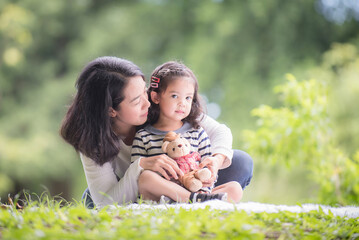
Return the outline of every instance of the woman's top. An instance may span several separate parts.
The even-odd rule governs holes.
[[[101,166],[97,164],[91,159],[80,153],[80,155],[89,189],[94,203],[99,207],[114,203],[122,204],[136,201],[138,196],[138,178],[143,169],[140,165],[141,158],[131,163],[131,146],[128,146],[120,139],[120,151],[116,158],[112,162],[108,162]],[[218,122],[206,115],[200,123],[200,124],[207,133],[210,139],[212,152],[214,154],[222,154],[227,156],[220,169],[226,168],[230,165],[233,154],[232,147],[232,135],[230,130],[226,125],[218,123]]]

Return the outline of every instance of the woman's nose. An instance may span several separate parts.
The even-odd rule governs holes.
[[[147,95],[146,95],[144,103],[144,108],[149,108],[150,106],[150,101],[149,103],[148,99]]]

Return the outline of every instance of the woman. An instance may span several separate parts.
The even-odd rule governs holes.
[[[174,161],[165,155],[143,158],[139,159],[131,164],[130,159],[131,147],[137,126],[144,124],[147,119],[148,109],[150,105],[147,98],[146,86],[143,73],[136,65],[129,61],[114,57],[99,57],[88,64],[81,73],[76,83],[77,93],[66,115],[60,130],[61,136],[79,152],[84,169],[89,189],[94,203],[99,207],[116,202],[121,204],[136,201],[139,193],[150,197],[153,186],[148,186],[142,182],[140,176],[143,170],[152,170],[144,173],[168,171],[173,177],[178,178],[182,173]],[[205,117],[201,125],[209,135],[213,148],[213,155],[208,162],[212,169],[224,169],[218,171],[219,177],[216,185],[235,180],[240,183],[243,188],[248,184],[252,175],[253,164],[251,158],[243,152],[234,150],[232,165],[226,168],[230,163],[232,156],[231,146],[232,142],[232,136],[230,130],[224,125],[218,123],[209,117]],[[161,180],[154,190],[160,189]],[[157,192],[152,199],[158,200]]]

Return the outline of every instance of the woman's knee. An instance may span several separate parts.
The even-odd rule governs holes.
[[[247,153],[243,151],[239,150],[234,150],[234,152],[232,160],[232,164],[227,168],[223,169],[218,172],[218,180],[216,184],[216,186],[232,181],[236,181],[240,183],[243,189],[250,183],[253,173],[253,161],[250,155]]]
[[[236,150],[236,148],[233,152],[232,164],[236,166],[243,171],[244,171],[248,174],[245,175],[252,175],[253,171],[253,160],[251,156],[247,153],[241,150]]]
[[[252,178],[253,174],[253,160],[251,156],[247,153],[243,151],[239,150],[234,150],[234,156],[233,154],[232,164],[234,164],[235,165],[240,177],[240,182],[242,186],[243,189],[249,184]]]

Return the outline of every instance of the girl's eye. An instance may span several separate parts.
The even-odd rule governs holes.
[[[193,97],[188,97],[190,96],[186,97],[186,100],[191,100],[192,98]]]
[[[173,98],[177,98],[179,96],[175,95],[170,96]]]

